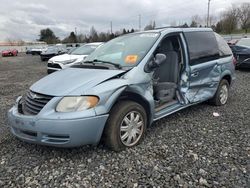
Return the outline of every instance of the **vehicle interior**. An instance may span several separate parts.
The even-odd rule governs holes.
[[[179,79],[181,72],[183,68],[183,52],[181,46],[180,39],[178,35],[173,35],[175,36],[170,36],[163,39],[159,45],[154,53],[154,55],[158,53],[160,53],[166,55],[166,58],[164,62],[159,65],[160,66],[155,69],[153,76],[153,85],[155,105],[156,109],[154,110],[159,111],[162,109],[177,103],[179,102],[179,94],[178,87]]]

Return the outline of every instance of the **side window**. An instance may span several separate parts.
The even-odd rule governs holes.
[[[232,52],[229,46],[226,42],[219,34],[215,33],[216,40],[218,44],[219,52],[219,53],[221,57],[226,56],[232,55]],[[233,45],[232,50],[234,47]]]
[[[217,59],[219,56],[219,52],[217,43],[214,35],[213,32],[202,32],[198,31],[200,32],[188,32],[184,33],[188,45],[190,60],[190,65],[194,65],[198,64]]]

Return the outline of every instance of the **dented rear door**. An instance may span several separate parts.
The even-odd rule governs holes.
[[[219,59],[219,52],[217,43],[213,31],[195,31],[189,32],[184,33],[187,42],[189,59],[188,87],[188,89],[185,95],[186,99],[191,103],[199,102],[207,100],[213,96],[217,89],[218,84],[220,80],[221,71]]]

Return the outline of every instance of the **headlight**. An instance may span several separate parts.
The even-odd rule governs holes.
[[[78,59],[72,59],[70,60],[61,61],[60,63],[64,64],[68,64],[72,63]]]
[[[49,63],[53,63],[53,61],[49,59],[48,62]]]
[[[56,108],[56,111],[59,112],[70,112],[81,111],[92,108],[96,106],[99,100],[99,98],[95,96],[79,96],[77,97],[64,97],[58,104]]]

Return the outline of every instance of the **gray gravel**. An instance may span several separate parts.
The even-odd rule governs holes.
[[[156,122],[148,129],[146,137],[139,146],[117,153],[108,150],[102,145],[95,147],[85,146],[73,149],[59,149],[29,144],[20,141],[11,135],[7,126],[7,119],[6,112],[13,104],[16,97],[24,93],[33,82],[46,75],[46,65],[40,61],[38,56],[21,55],[17,57],[0,58],[0,156],[0,187],[121,187],[215,187],[246,187],[249,182],[250,134],[250,72],[237,71],[237,80],[231,91],[231,96],[227,105],[222,107],[215,107],[205,104],[201,104],[181,111]],[[220,117],[214,117],[213,112],[219,113]]]

